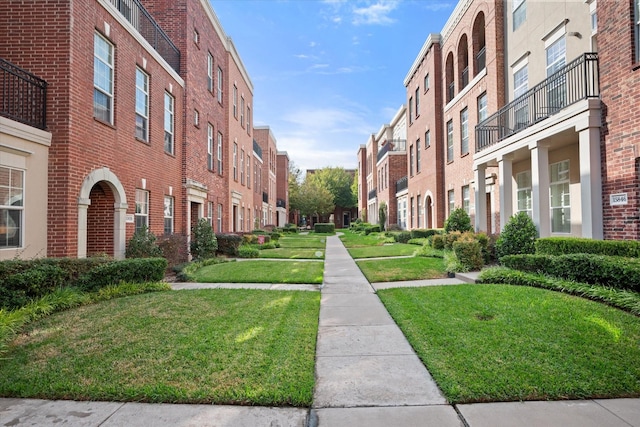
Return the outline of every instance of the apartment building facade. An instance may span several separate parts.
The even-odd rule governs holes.
[[[269,225],[276,226],[276,214],[277,188],[276,184],[277,180],[277,142],[271,130],[268,126],[259,126],[254,128],[255,140],[261,148],[263,159],[263,164],[261,172],[261,191],[262,195],[261,214],[261,221],[260,225],[263,227]]]
[[[283,227],[289,222],[289,193],[288,189],[289,175],[289,159],[287,151],[277,151],[277,163],[276,172],[277,176],[276,183],[277,187],[276,192],[276,225],[279,227]]]

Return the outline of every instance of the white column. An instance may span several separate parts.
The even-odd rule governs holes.
[[[478,233],[482,231],[486,232],[487,218],[486,193],[486,164],[478,165],[474,168],[475,191],[475,229]]]
[[[91,199],[78,198],[78,223],[77,246],[77,258],[86,258],[87,254],[87,225],[88,209],[91,203]]]
[[[128,206],[126,203],[122,204],[115,203],[114,206],[114,259],[125,259],[126,241],[126,213]]]
[[[595,127],[591,127],[579,131],[580,184],[581,188],[582,232],[582,237],[597,239],[603,239],[602,185],[601,170],[600,145],[600,128]]]
[[[499,186],[500,208],[500,228],[503,229],[508,220],[513,214],[513,174],[512,169],[513,157],[510,155],[505,155],[498,159],[499,173]]]
[[[531,150],[532,198],[532,213],[533,221],[537,228],[540,237],[548,237],[550,233],[549,171],[548,144],[542,143],[538,143]]]

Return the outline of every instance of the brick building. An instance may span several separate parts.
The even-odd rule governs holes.
[[[277,151],[277,171],[276,169],[277,176],[276,183],[277,187],[276,192],[276,213],[277,217],[276,224],[279,227],[283,227],[289,222],[289,194],[288,190],[289,174],[289,159],[287,151]]]
[[[277,188],[276,184],[277,176],[277,142],[271,130],[268,126],[254,127],[255,140],[260,147],[262,152],[263,164],[261,172],[261,181],[262,202],[261,209],[262,215],[261,222],[261,226],[271,225],[275,226],[277,221],[276,214]]]

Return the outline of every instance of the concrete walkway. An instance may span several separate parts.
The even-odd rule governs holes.
[[[640,427],[640,399],[621,399],[542,402],[524,402],[448,405],[437,386],[381,303],[374,291],[337,237],[328,237],[327,244],[316,356],[316,384],[313,408],[283,408],[201,405],[185,405],[97,402],[51,401],[32,399],[0,399],[0,426],[49,426],[56,425],[98,427],[139,426],[167,427],[171,426],[236,427],[252,426],[331,427],[389,427],[419,426],[465,427]],[[174,288],[221,288],[300,289],[300,285],[212,284],[183,284]],[[451,279],[432,281],[396,282],[395,286],[424,286],[473,282],[476,276],[471,274]],[[388,284],[374,284],[375,288],[393,287]],[[317,292],[318,286],[302,287]]]

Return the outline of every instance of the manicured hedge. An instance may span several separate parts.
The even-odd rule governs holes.
[[[632,290],[640,292],[640,259],[581,253],[555,256],[551,255],[515,255],[503,257],[501,261],[504,266],[522,271],[550,275],[556,277],[574,281]]]
[[[596,240],[584,238],[554,237],[538,238],[535,244],[536,254],[559,255],[577,253],[587,253],[613,256],[632,257],[640,257],[640,241],[624,240]]]
[[[331,223],[318,223],[314,224],[314,232],[319,233],[334,233],[335,231],[335,224]]]
[[[442,234],[444,230],[440,229],[414,229],[410,231],[412,240],[413,239],[418,238],[427,238],[436,234]]]
[[[218,245],[217,254],[221,254],[229,256],[238,256],[238,250],[242,242],[242,236],[234,234],[216,234]]]
[[[164,273],[167,267],[167,260],[163,258],[133,258],[119,261],[115,261],[101,265],[91,270],[80,277],[76,285],[86,291],[93,291],[113,284],[117,284],[121,282],[135,283],[154,282],[161,281],[164,277]]]

